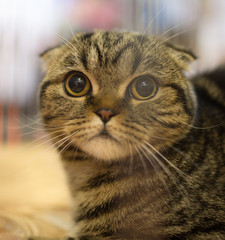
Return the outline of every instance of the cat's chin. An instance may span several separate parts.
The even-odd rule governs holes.
[[[129,148],[126,146],[124,146],[119,143],[108,137],[98,137],[91,139],[91,140],[81,144],[79,147],[85,152],[100,160],[107,161],[111,161],[115,160],[116,161],[124,158],[128,156],[129,154]]]

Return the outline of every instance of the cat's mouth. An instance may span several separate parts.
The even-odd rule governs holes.
[[[103,130],[101,131],[97,134],[91,138],[91,140],[95,138],[100,138],[112,140],[118,143],[120,142],[110,134],[106,128],[103,128],[105,129],[101,129]]]

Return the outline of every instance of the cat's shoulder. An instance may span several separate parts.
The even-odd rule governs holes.
[[[210,116],[211,121],[220,123],[220,127],[222,122],[223,123],[224,123],[225,115],[225,65],[219,67],[214,70],[210,71],[207,71],[198,75],[193,78],[192,79],[193,84],[198,104],[198,109],[200,112],[200,108],[207,116]]]
[[[225,108],[225,65],[223,65],[211,71],[206,71],[196,76],[192,79],[193,85],[194,85],[197,92],[202,95],[205,95],[205,98],[212,98],[220,102]]]

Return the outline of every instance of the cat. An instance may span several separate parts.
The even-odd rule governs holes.
[[[68,177],[68,181],[73,200],[73,216],[74,226],[68,234],[67,240],[130,240],[134,239],[149,240],[177,239],[200,240],[225,239],[224,163],[225,157],[225,72],[223,68],[188,79],[184,76],[190,64],[196,57],[192,52],[170,44],[156,37],[142,35],[138,33],[96,30],[90,33],[77,33],[71,40],[60,46],[50,49],[42,54],[46,75],[40,87],[40,112],[47,131],[60,151],[63,164]]]

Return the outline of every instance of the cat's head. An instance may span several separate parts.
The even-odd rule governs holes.
[[[58,144],[65,147],[71,145],[77,147],[97,159],[108,160],[124,159],[129,156],[144,152],[146,148],[158,151],[167,148],[184,137],[188,133],[193,122],[196,105],[191,83],[184,77],[183,71],[195,57],[187,51],[172,46],[156,38],[135,33],[127,33],[96,31],[92,33],[80,33],[63,45],[46,51],[42,56],[47,73],[40,87],[40,111],[47,129]]]

